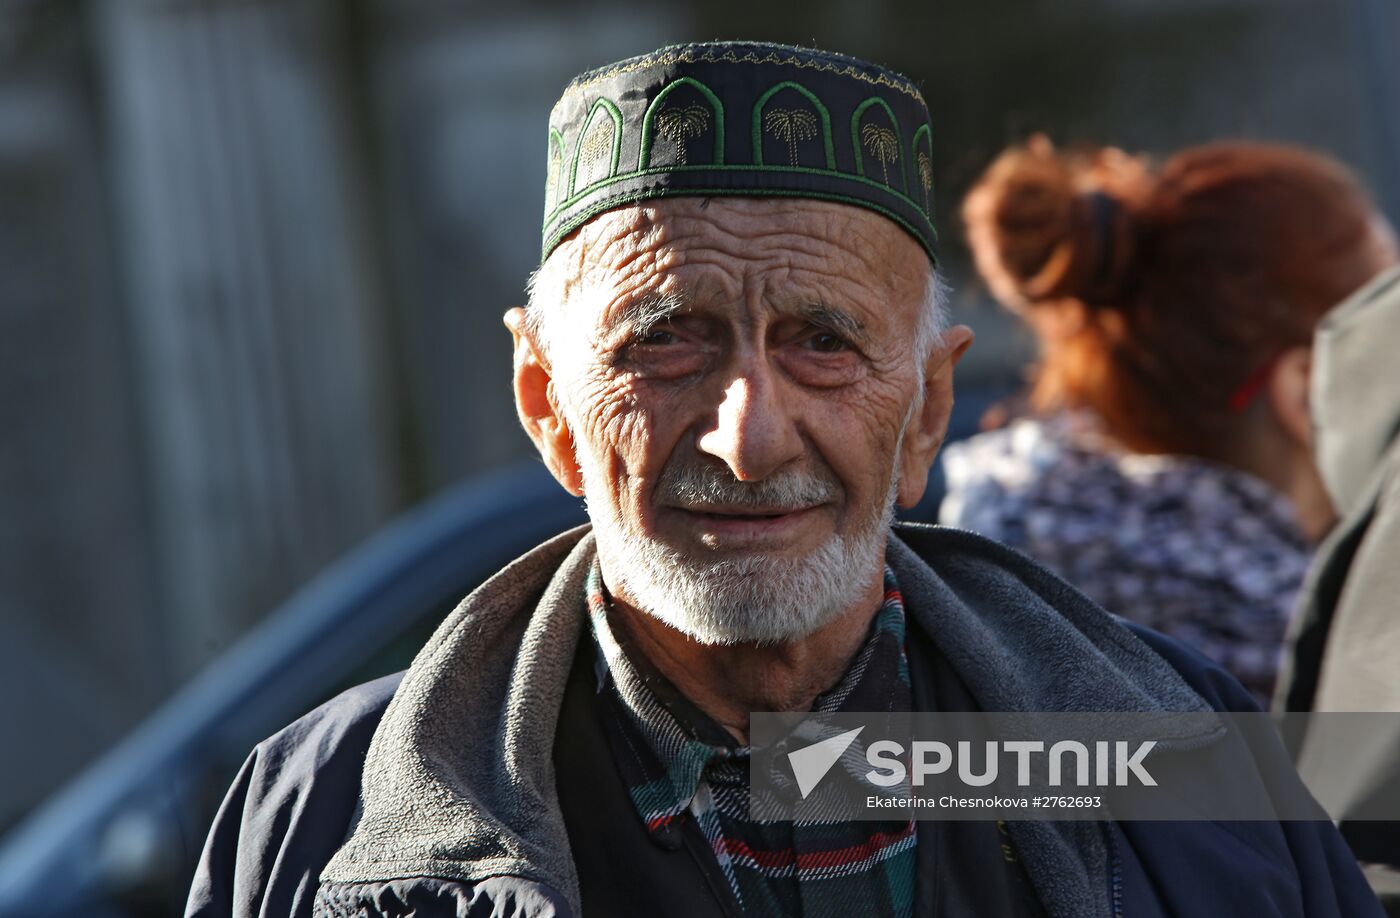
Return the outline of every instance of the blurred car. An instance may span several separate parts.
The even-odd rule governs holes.
[[[404,668],[444,616],[468,592],[515,557],[550,536],[586,520],[580,502],[563,491],[538,463],[461,485],[403,517],[324,571],[173,697],[131,735],[16,828],[0,850],[0,916],[162,916],[179,914],[204,838],[222,796],[253,744],[349,686]]]
[[[0,846],[0,918],[162,918],[179,915],[209,826],[223,795],[253,745],[349,686],[403,669],[459,600],[509,561],[549,537],[587,520],[580,501],[564,492],[539,463],[530,463],[462,484],[408,513],[322,572],[202,672],[125,739],[16,827]],[[984,409],[1006,390],[960,392],[948,439],[972,434]],[[935,468],[925,500],[901,517],[932,521],[942,494],[942,473]]]

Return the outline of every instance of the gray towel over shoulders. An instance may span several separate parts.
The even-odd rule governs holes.
[[[578,914],[578,882],[556,793],[550,750],[567,675],[584,626],[583,581],[594,554],[593,535],[583,526],[552,540],[504,569],[461,603],[416,659],[390,704],[370,746],[364,767],[362,810],[352,833],[321,874],[321,900],[342,900],[359,886],[406,877],[435,877],[471,883],[506,874],[558,891]],[[1103,610],[1030,560],[980,537],[955,530],[900,525],[886,551],[915,622],[931,637],[985,709],[1011,711],[1208,711],[1212,708],[1165,661]],[[1015,830],[1034,883],[1054,915],[1111,915],[1103,837],[1092,823],[1024,823]]]

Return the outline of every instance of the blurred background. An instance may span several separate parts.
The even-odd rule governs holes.
[[[1328,150],[1360,173],[1394,221],[1400,211],[1400,15],[1392,0],[1004,0],[998,3],[856,2],[458,2],[410,0],[0,0],[0,834],[112,745],[311,578],[400,514],[474,480],[532,455],[510,405],[508,336],[500,321],[538,259],[547,111],[576,71],[677,41],[738,37],[814,44],[884,62],[921,82],[934,118],[935,189],[957,315],[980,335],[960,374],[961,430],[976,422],[971,410],[1018,384],[1030,343],[973,283],[955,218],[962,191],[1003,145],[1043,129],[1059,142],[1100,141],[1153,152],[1222,137],[1280,138]],[[283,696],[283,704],[227,743],[239,751],[332,689],[330,683]],[[183,831],[193,852],[236,758],[198,781],[200,804]],[[493,496],[545,487],[529,477],[488,479]],[[151,841],[128,826],[117,855]],[[402,635],[401,666],[425,630]],[[190,855],[164,867],[177,885]]]

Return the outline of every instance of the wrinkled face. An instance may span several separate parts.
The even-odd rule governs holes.
[[[615,211],[596,217],[552,255],[547,272],[556,279],[541,324],[552,394],[574,449],[580,484],[594,524],[605,580],[614,594],[704,642],[780,641],[808,634],[843,610],[882,571],[884,542],[894,502],[916,503],[937,442],[928,450],[930,420],[940,439],[947,411],[917,399],[921,377],[914,346],[930,265],[920,246],[892,222],[859,208],[807,200],[681,198]]]

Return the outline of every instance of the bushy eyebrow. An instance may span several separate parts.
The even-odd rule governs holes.
[[[865,323],[858,317],[846,310],[823,303],[816,303],[803,306],[799,311],[804,318],[812,324],[840,334],[856,342],[864,342],[867,336]]]
[[[671,319],[688,307],[690,301],[685,296],[675,293],[649,293],[633,300],[612,311],[606,324],[608,330],[625,328],[641,334]]]
[[[639,297],[612,310],[606,325],[606,332],[625,329],[633,334],[641,335],[687,311],[692,305],[690,298],[684,293],[665,293],[653,292]],[[857,316],[847,310],[820,302],[804,304],[793,311],[811,324],[843,336],[857,343],[867,343],[867,325]]]

